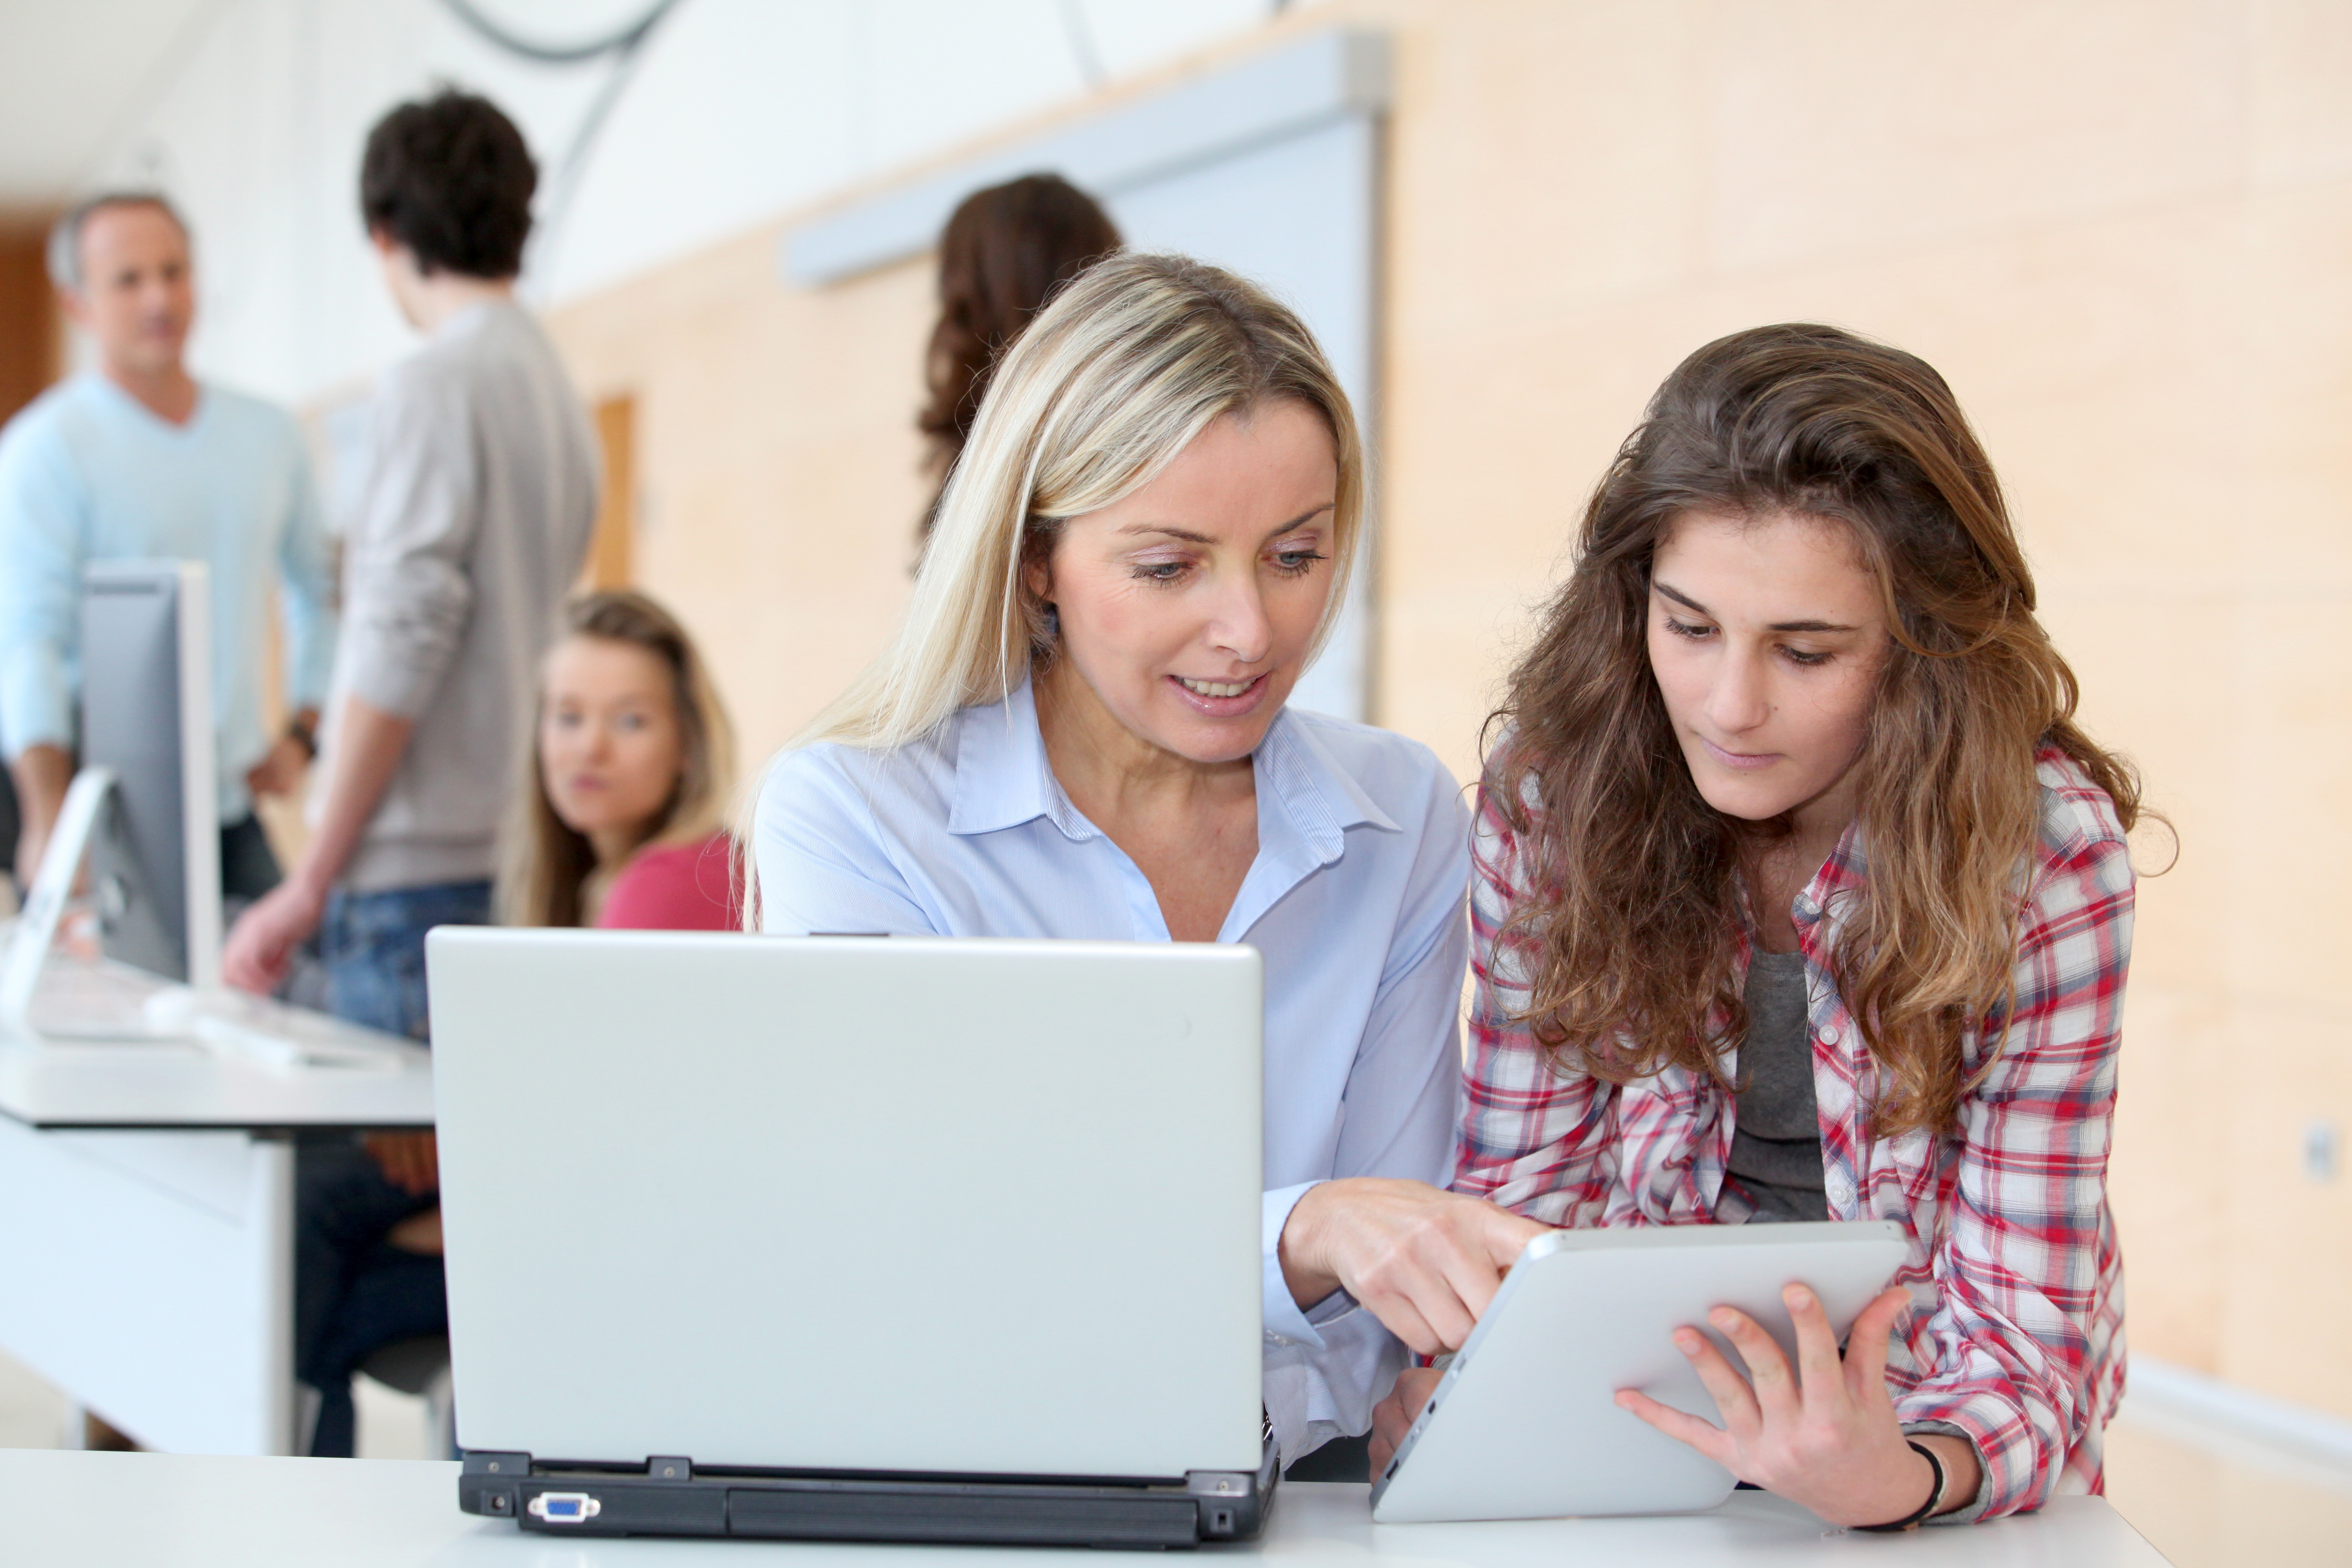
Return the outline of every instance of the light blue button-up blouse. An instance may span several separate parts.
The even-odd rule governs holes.
[[[1466,960],[1467,814],[1454,779],[1426,747],[1391,732],[1294,710],[1278,714],[1255,754],[1259,848],[1217,940],[1254,944],[1265,959],[1264,1302],[1265,1399],[1286,1461],[1338,1434],[1362,1432],[1404,1358],[1403,1346],[1343,1294],[1302,1313],[1285,1286],[1276,1247],[1291,1206],[1317,1181],[1353,1175],[1448,1181],[1459,1088],[1458,1014]],[[1052,773],[1026,684],[1003,702],[965,709],[925,740],[887,753],[822,743],[780,756],[761,790],[753,836],[763,925],[770,933],[827,931],[1131,941],[1171,940],[1155,896],[1137,865],[1075,807]]]

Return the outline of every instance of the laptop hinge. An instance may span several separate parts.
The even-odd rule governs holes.
[[[691,1459],[684,1457],[656,1456],[649,1458],[646,1463],[647,1475],[651,1479],[687,1481],[693,1479],[693,1465]]]

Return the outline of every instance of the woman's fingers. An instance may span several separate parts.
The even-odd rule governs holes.
[[[1360,1304],[1372,1312],[1381,1324],[1419,1355],[1434,1355],[1449,1348],[1410,1298],[1394,1292],[1381,1292],[1360,1298]]]
[[[1844,1373],[1856,1394],[1883,1389],[1889,1342],[1894,1325],[1910,1303],[1909,1292],[1902,1286],[1891,1286],[1878,1296],[1858,1316],[1848,1337]]]
[[[1511,1267],[1521,1255],[1528,1242],[1554,1228],[1482,1200],[1463,1203],[1449,1214],[1453,1264],[1446,1274],[1473,1321],[1484,1316]]]
[[[1737,1470],[1738,1447],[1731,1436],[1704,1420],[1661,1404],[1636,1390],[1619,1390],[1613,1402],[1661,1432],[1690,1447],[1727,1469]]]
[[[1759,1430],[1764,1416],[1751,1386],[1705,1335],[1687,1325],[1674,1331],[1675,1347],[1689,1359],[1698,1378],[1717,1406],[1726,1431],[1743,1441]]]
[[[1450,1201],[1436,1212],[1433,1238],[1439,1247],[1439,1273],[1461,1307],[1465,1318],[1460,1325],[1464,1339],[1491,1304],[1509,1267],[1518,1258],[1528,1242],[1553,1228],[1486,1201],[1448,1194]]]
[[[1442,1342],[1426,1353],[1435,1354],[1438,1350],[1458,1350],[1466,1341],[1476,1321],[1478,1309],[1471,1301],[1479,1295],[1474,1279],[1465,1279],[1459,1264],[1451,1268],[1443,1264],[1415,1279],[1412,1305]],[[1491,1288],[1484,1294],[1491,1300]]]
[[[1799,1405],[1793,1374],[1778,1343],[1748,1315],[1731,1307],[1717,1307],[1709,1313],[1709,1322],[1737,1348],[1746,1365],[1757,1404],[1767,1420],[1782,1419],[1795,1413]]]
[[[1503,1268],[1517,1258],[1528,1239],[1549,1228],[1488,1203],[1412,1183],[1360,1179],[1324,1184],[1331,1192],[1310,1211],[1333,1236],[1333,1275],[1392,1331],[1423,1353],[1459,1348],[1499,1289]],[[1407,1331],[1407,1323],[1415,1321],[1427,1331],[1423,1340]]]
[[[1460,1346],[1475,1321],[1455,1287],[1435,1265],[1409,1251],[1402,1252],[1362,1274],[1352,1291],[1390,1330],[1419,1353],[1430,1355]]]
[[[1791,1283],[1783,1289],[1782,1299],[1791,1319],[1798,1348],[1798,1366],[1801,1383],[1800,1397],[1807,1406],[1819,1407],[1822,1401],[1843,1401],[1846,1394],[1843,1364],[1839,1354],[1836,1334],[1814,1293],[1802,1283]]]
[[[1419,1416],[1428,1399],[1446,1374],[1437,1367],[1407,1367],[1399,1373],[1390,1396],[1408,1425]]]
[[[1435,1368],[1411,1367],[1401,1373],[1390,1394],[1375,1406],[1370,1452],[1371,1476],[1378,1478],[1386,1468],[1444,1374]]]
[[[1433,1260],[1430,1282],[1433,1293],[1443,1298],[1448,1320],[1438,1326],[1457,1331],[1461,1337],[1449,1342],[1448,1348],[1458,1348],[1491,1303],[1502,1282],[1500,1268],[1490,1258],[1482,1237],[1448,1234],[1440,1239]]]
[[[1491,1262],[1497,1279],[1517,1261],[1528,1242],[1555,1228],[1486,1201],[1477,1200],[1468,1208],[1486,1257]]]
[[[1385,1471],[1412,1425],[1412,1418],[1404,1415],[1398,1398],[1392,1396],[1375,1406],[1369,1450],[1370,1474],[1376,1479]]]

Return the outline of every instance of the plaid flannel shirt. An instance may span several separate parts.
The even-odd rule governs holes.
[[[2101,1436],[2123,1390],[2121,1262],[2105,1187],[2134,900],[2127,846],[2110,801],[2063,753],[2046,748],[2036,760],[2042,792],[2039,839],[2020,924],[2015,1004],[2008,1035],[1970,1029],[1962,1045],[1973,1087],[1961,1102],[1957,1132],[1872,1139],[1867,1121],[1880,1075],[1826,968],[1850,895],[1866,881],[1864,847],[1853,829],[1792,906],[1805,966],[1826,1194],[1832,1218],[1892,1218],[1909,1232],[1910,1255],[1896,1277],[1916,1304],[1891,1343],[1887,1376],[1905,1428],[1964,1436],[1981,1456],[1985,1476],[1974,1504],[1948,1518],[1957,1521],[2035,1508],[2056,1491],[2099,1491]],[[1723,1186],[1737,1101],[1715,1079],[1675,1068],[1622,1087],[1550,1067],[1525,1023],[1527,939],[1496,940],[1525,877],[1514,835],[1482,788],[1473,868],[1473,1046],[1454,1186],[1549,1223],[1573,1227],[1704,1223],[1746,1219],[1746,1204]]]

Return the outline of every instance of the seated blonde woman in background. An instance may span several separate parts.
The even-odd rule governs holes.
[[[668,611],[637,592],[604,592],[578,598],[567,608],[562,637],[543,661],[531,762],[509,818],[497,890],[498,917],[506,925],[727,931],[740,926],[722,800],[733,774],[731,727],[690,638]]]
[[[724,931],[740,925],[721,801],[732,774],[731,730],[690,639],[672,616],[642,595],[622,592],[585,595],[568,605],[562,639],[544,659],[530,768],[509,812],[494,897],[501,924]],[[340,1301],[323,1318],[319,1342],[360,1350],[333,1352],[332,1364],[348,1370],[374,1347],[354,1337],[383,1300],[409,1289],[418,1257],[438,1258],[444,1246],[437,1204],[401,1220],[369,1258],[354,1265]]]

